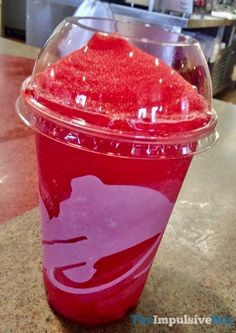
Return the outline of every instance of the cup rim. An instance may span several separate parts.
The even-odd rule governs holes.
[[[71,16],[64,19],[65,24],[69,24],[76,25],[81,28],[87,30],[97,33],[108,35],[113,35],[117,32],[112,32],[105,29],[103,30],[97,29],[91,26],[85,24],[83,21],[88,20],[95,22],[96,21],[101,21],[114,22],[116,26],[117,23],[126,24],[132,24],[132,26],[135,26],[149,28],[158,28],[161,30],[165,31],[182,38],[184,40],[178,41],[173,41],[167,42],[163,40],[159,40],[144,38],[133,37],[132,35],[124,34],[122,31],[122,35],[118,36],[127,40],[142,43],[156,45],[167,45],[175,47],[186,47],[195,45],[199,45],[199,41],[190,36],[174,32],[152,23],[148,24],[143,22],[139,20],[132,20],[132,18],[125,18],[113,19],[97,17],[91,17],[87,16],[81,17],[77,17]]]
[[[205,138],[211,134],[214,130],[216,126],[218,118],[216,113],[214,109],[211,109],[212,117],[211,121],[204,126],[190,131],[184,131],[167,137],[163,136],[155,136],[147,135],[147,133],[141,134],[130,132],[122,132],[114,129],[109,131],[93,124],[89,124],[79,120],[72,120],[70,117],[64,116],[59,117],[58,114],[53,111],[47,107],[42,105],[30,97],[29,96],[25,99],[24,92],[26,89],[27,85],[30,81],[32,77],[28,77],[22,84],[21,91],[20,100],[25,100],[24,105],[29,107],[33,113],[37,114],[58,124],[74,130],[88,133],[92,133],[99,136],[104,137],[114,138],[115,139],[120,138],[124,141],[131,142],[151,144],[157,143],[162,144],[172,144],[179,143],[177,144],[185,143],[191,141],[196,141]],[[19,110],[19,113],[22,113],[22,110]],[[21,117],[24,122],[23,117]]]
[[[180,137],[176,136],[167,138],[135,136],[125,136],[120,133],[104,132],[96,128],[90,128],[78,123],[71,123],[70,119],[65,119],[66,117],[59,118],[55,115],[47,108],[43,107],[34,101],[30,100],[25,100],[22,94],[16,101],[16,111],[20,119],[28,126],[35,131],[43,135],[61,143],[69,146],[87,151],[91,151],[98,154],[104,154],[108,156],[114,155],[121,158],[150,159],[161,159],[159,160],[182,158],[195,155],[210,149],[218,141],[219,135],[216,129],[217,119],[216,112],[215,115],[216,117],[209,127],[202,133],[197,132],[193,133],[188,133],[187,137],[182,136]],[[80,138],[81,134],[89,138],[98,143],[108,139],[110,143],[115,143],[115,144],[106,151],[99,151],[99,149],[87,146],[79,141],[69,140],[70,135]],[[128,147],[132,144],[132,148],[128,155],[118,151],[116,147],[116,142],[119,150],[119,145]],[[45,122],[50,122],[47,133],[41,128]],[[138,149],[145,149],[146,154],[139,156]],[[137,156],[132,153],[133,149],[137,149]],[[60,138],[61,130],[63,133],[63,139]],[[39,120],[40,126],[37,125]],[[153,154],[149,153],[153,150]]]

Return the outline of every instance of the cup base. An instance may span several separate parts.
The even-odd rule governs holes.
[[[110,325],[116,322],[123,320],[125,316],[133,311],[137,306],[145,284],[144,280],[140,285],[140,281],[134,282],[132,287],[128,286],[122,290],[114,292],[113,290],[110,299],[108,293],[106,297],[103,295],[78,295],[68,294],[54,286],[49,279],[44,270],[44,282],[47,295],[47,300],[54,313],[55,313],[64,319],[83,326],[103,326]],[[132,288],[134,293],[126,293],[127,288]],[[104,303],[104,296],[106,301]]]

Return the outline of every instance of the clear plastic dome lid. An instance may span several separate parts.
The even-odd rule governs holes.
[[[68,144],[81,146],[81,133],[92,136],[96,147],[99,140],[111,140],[140,144],[151,149],[150,145],[163,145],[162,153],[148,153],[152,157],[175,157],[193,154],[212,145],[217,139],[216,127],[216,115],[212,107],[212,92],[210,74],[203,54],[198,42],[188,37],[169,32],[154,26],[131,22],[124,22],[105,19],[79,18],[68,18],[58,26],[38,57],[31,77],[23,84],[21,98],[18,104],[19,115],[33,128]],[[166,149],[170,146],[175,147],[168,156]]]

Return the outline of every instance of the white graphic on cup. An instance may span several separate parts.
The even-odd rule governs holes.
[[[41,199],[42,230],[44,253],[44,265],[50,278],[57,287],[69,292],[78,293],[94,292],[112,286],[136,271],[155,250],[160,240],[172,209],[173,205],[164,195],[157,191],[146,187],[126,185],[107,185],[103,183],[95,176],[84,176],[71,180],[72,190],[70,198],[60,203],[60,215],[49,220],[46,208]],[[96,272],[96,263],[105,258],[116,255],[139,245],[151,240],[150,245],[132,268],[115,279],[99,287],[95,286],[88,288],[74,288],[63,285],[55,279],[54,274],[56,270],[62,270],[64,277],[76,285],[81,286],[92,278]]]

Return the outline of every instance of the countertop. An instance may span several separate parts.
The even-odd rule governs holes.
[[[0,111],[1,115],[0,126],[0,217],[0,224],[15,216],[33,208],[37,203],[37,188],[36,165],[33,140],[34,140],[32,131],[25,126],[18,118],[15,111],[15,102],[19,93],[20,86],[23,80],[31,74],[34,62],[31,58],[35,58],[38,52],[36,48],[2,38],[0,38]]]
[[[219,117],[219,126],[220,140],[211,150],[195,157],[190,168],[155,260],[147,283],[135,313],[148,317],[155,314],[161,317],[181,317],[186,314],[190,316],[196,315],[210,317],[214,315],[236,317],[236,204],[236,106],[215,100],[214,105]],[[0,230],[0,333],[59,333],[90,332],[101,333],[152,332],[197,333],[201,332],[212,333],[234,333],[236,328],[225,325],[176,325],[171,328],[166,325],[134,325],[129,315],[122,322],[101,328],[91,328],[81,327],[63,320],[54,314],[47,304],[42,282],[40,253],[39,222],[36,189],[36,168],[32,133],[23,129],[13,116],[4,118],[6,123],[0,125],[1,134],[0,147],[0,202],[4,206],[22,199],[18,193],[29,193],[18,208],[14,206],[13,212],[9,215],[6,207]],[[21,80],[28,75],[32,67],[32,62],[19,58],[3,58],[4,64],[10,66],[10,61],[24,70],[18,72],[18,78],[15,82],[11,76],[11,83],[15,85],[12,101],[9,100],[9,107],[0,108],[0,113],[7,112],[11,115],[14,111],[14,99]],[[0,53],[21,53],[16,44],[0,39]],[[28,48],[21,45],[22,55],[26,57]],[[9,165],[11,169],[8,178],[4,178]],[[2,129],[10,122],[10,132]],[[2,81],[1,89],[7,92],[7,80],[4,88]],[[28,187],[23,187],[26,181]],[[30,206],[26,204],[31,200]]]

